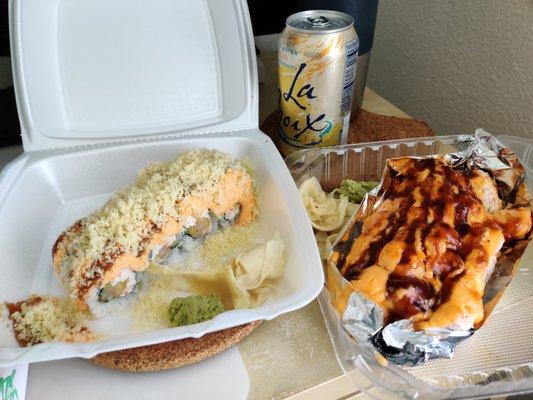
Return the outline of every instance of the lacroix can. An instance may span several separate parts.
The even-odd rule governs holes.
[[[341,12],[321,10],[299,12],[287,18],[285,28],[281,34],[278,51],[279,95],[280,110],[279,143],[282,153],[287,155],[296,150],[305,148],[337,145],[346,143],[349,122],[359,45],[359,41],[353,25],[352,17]]]

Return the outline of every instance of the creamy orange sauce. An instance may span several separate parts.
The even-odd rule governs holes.
[[[392,272],[378,265],[373,265],[363,270],[357,279],[351,281],[351,287],[356,291],[361,293],[382,307],[387,298],[387,291],[386,287],[390,272]]]
[[[497,223],[504,228],[506,239],[514,238],[512,239],[522,239],[532,230],[531,208],[521,207],[520,208],[503,210],[498,210],[492,213]]]
[[[328,286],[338,312],[342,313],[350,294],[346,282],[353,291],[359,292],[382,307],[389,322],[405,318],[414,320],[416,329],[447,327],[467,329],[479,326],[485,317],[483,299],[486,283],[491,274],[499,252],[507,241],[526,239],[532,230],[531,208],[507,204],[504,210],[496,184],[488,174],[482,171],[465,171],[463,165],[457,168],[448,165],[440,157],[423,159],[405,157],[389,161],[383,184],[366,218],[347,229],[329,259],[328,269],[339,269],[337,274],[329,272]],[[344,282],[333,282],[334,278]]]
[[[343,280],[338,270],[327,265],[326,270],[326,285],[330,294],[331,298],[331,302],[334,307],[339,313],[341,315],[343,314],[346,308],[348,300],[350,296],[353,291],[353,288]]]

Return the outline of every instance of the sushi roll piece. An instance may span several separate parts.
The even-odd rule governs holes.
[[[128,295],[139,285],[142,272],[153,262],[163,262],[170,252],[178,250],[189,251],[193,242],[215,231],[235,224],[242,225],[252,223],[256,217],[256,200],[252,178],[242,164],[227,154],[214,150],[194,150],[182,154],[172,161],[153,164],[142,170],[133,184],[115,193],[102,208],[79,220],[59,236],[52,249],[52,256],[56,274],[76,300],[80,311],[89,308],[94,312],[103,304]]]

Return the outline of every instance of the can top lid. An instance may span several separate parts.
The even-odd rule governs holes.
[[[309,10],[290,15],[286,21],[286,25],[295,30],[311,34],[323,34],[339,32],[348,29],[353,26],[354,22],[353,18],[349,15],[341,12],[328,10]]]

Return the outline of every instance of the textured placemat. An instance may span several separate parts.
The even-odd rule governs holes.
[[[173,341],[159,344],[99,354],[90,360],[94,364],[118,370],[139,372],[144,371],[157,371],[175,368],[195,363],[220,353],[242,340],[260,325],[261,321],[256,321],[247,324],[207,334],[197,339],[191,338]]]
[[[379,141],[396,139],[433,136],[435,135],[431,128],[425,122],[413,119],[382,115],[371,112],[361,109],[358,114],[350,123],[348,138],[348,143],[355,143]],[[277,134],[279,115],[277,110],[267,118],[261,126],[261,130],[267,134],[277,143]]]

